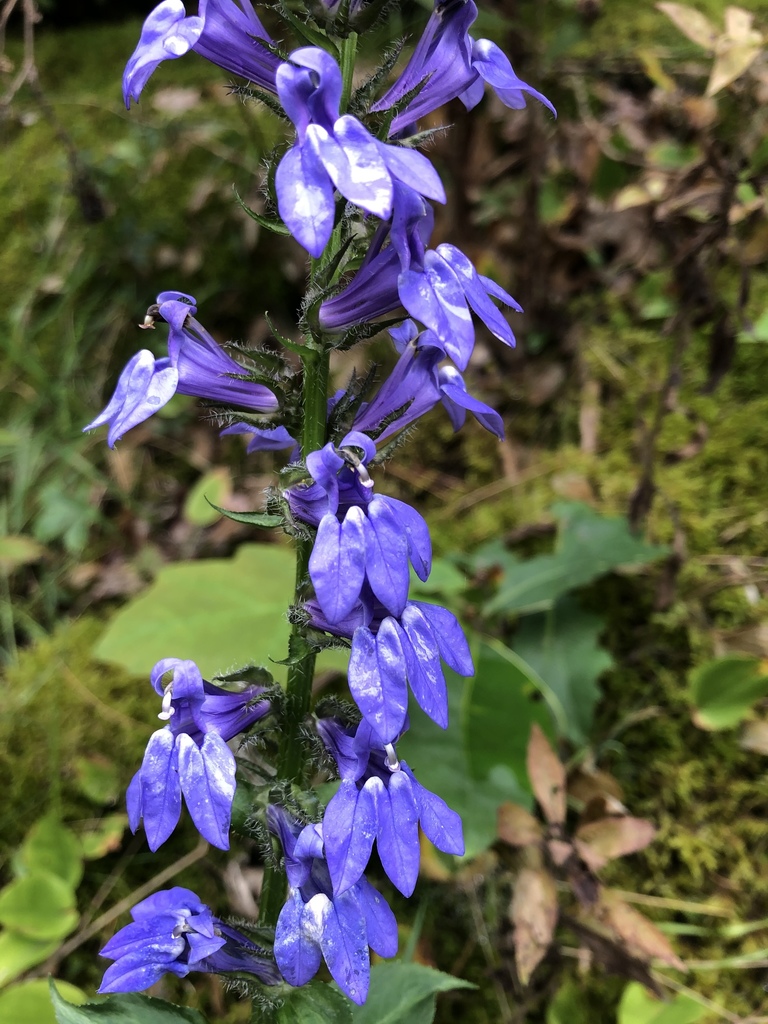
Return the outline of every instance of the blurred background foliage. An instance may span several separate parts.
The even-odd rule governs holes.
[[[470,372],[473,389],[502,411],[509,431],[502,445],[471,424],[457,436],[436,411],[380,475],[382,490],[417,502],[426,513],[440,559],[424,595],[452,604],[470,630],[479,673],[470,683],[452,679],[453,728],[443,735],[414,715],[407,759],[465,818],[471,856],[456,866],[426,848],[418,899],[393,901],[410,955],[478,985],[441,996],[437,1020],[566,1024],[768,1020],[768,872],[766,868],[768,588],[768,256],[767,3],[698,0],[695,9],[618,0],[507,0],[483,7],[477,32],[502,42],[519,74],[545,92],[559,109],[556,123],[539,109],[510,112],[488,97],[471,118],[456,104],[434,122],[452,124],[430,153],[446,181],[450,204],[438,213],[435,242],[450,238],[523,303],[514,353],[481,337]],[[233,637],[262,659],[282,656],[268,630],[247,630],[266,605],[243,596],[260,573],[280,590],[278,539],[214,515],[204,498],[241,512],[260,507],[273,463],[265,455],[246,459],[239,438],[219,439],[212,416],[184,397],[128,435],[115,451],[80,429],[104,405],[123,363],[140,347],[164,342],[134,329],[159,290],[180,289],[197,296],[201,320],[219,339],[271,344],[264,312],[289,336],[303,285],[304,255],[288,240],[265,234],[235,200],[260,208],[263,158],[282,136],[273,114],[232,96],[220,71],[195,57],[164,64],[130,114],[120,103],[120,77],[149,3],[46,3],[36,30],[36,78],[14,88],[25,57],[19,26],[11,19],[0,83],[0,386],[0,646],[5,667],[0,717],[0,1018],[43,1022],[38,980],[50,973],[89,993],[99,981],[96,949],[118,920],[109,910],[163,872],[220,903],[222,884],[235,913],[253,914],[259,857],[202,856],[191,828],[182,829],[155,857],[125,831],[122,797],[154,722],[145,683],[173,607],[187,647],[214,671],[231,667]],[[249,1011],[210,978],[162,984],[158,991],[234,1023]],[[418,32],[425,11],[408,4],[363,39],[370,66],[388,38]],[[392,355],[380,338],[336,363],[336,380]],[[30,872],[56,906],[54,922],[23,902]],[[566,807],[547,806],[547,786],[567,788]],[[54,881],[48,849],[71,851]],[[333,693],[339,664],[329,663],[319,683]]]

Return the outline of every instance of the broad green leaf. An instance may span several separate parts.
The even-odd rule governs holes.
[[[175,656],[195,660],[205,677],[251,662],[267,666],[278,680],[285,681],[286,668],[271,662],[286,656],[289,628],[285,612],[293,597],[295,566],[294,556],[290,548],[271,544],[241,545],[233,558],[176,563],[161,570],[152,586],[117,612],[94,650],[95,657],[118,664],[137,675],[146,675],[160,658]],[[323,652],[318,659],[318,669],[329,668],[347,669],[348,653],[337,650]]]
[[[41,871],[54,875],[61,879],[70,890],[74,891],[82,878],[83,868],[79,845],[76,835],[64,826],[55,814],[49,814],[36,823],[31,829],[13,861],[18,874],[23,876]]]
[[[232,481],[230,472],[227,467],[216,467],[201,476],[187,494],[183,509],[184,518],[194,526],[204,527],[209,526],[216,522],[220,517],[218,506],[226,502],[232,491]]]
[[[441,797],[462,817],[466,857],[475,856],[493,843],[497,835],[497,810],[507,800],[530,807],[530,794],[520,786],[517,779],[507,767],[498,764],[480,786],[470,770],[464,745],[462,724],[463,710],[463,694],[470,684],[450,670],[446,669],[449,703],[449,726],[445,731],[436,726],[412,701],[409,710],[410,728],[398,744],[398,754],[407,761],[416,774],[421,784]]]
[[[205,1018],[195,1009],[178,1006],[163,1000],[133,993],[111,995],[100,1001],[76,1006],[62,997],[51,979],[50,992],[58,1024],[206,1024]]]
[[[336,988],[321,982],[312,982],[304,986],[288,989],[275,1017],[275,1024],[327,1024],[332,1021],[336,1024],[348,1024],[352,1021],[351,1002]]]
[[[470,983],[421,964],[394,962],[376,965],[372,971],[368,998],[363,1006],[352,1006],[352,1024],[431,1024],[435,1011],[435,998],[438,993],[460,988],[475,988]]]
[[[433,561],[430,575],[426,582],[422,581],[412,572],[411,594],[438,594],[449,597],[462,593],[466,589],[468,584],[465,576],[450,560],[439,558]]]
[[[4,986],[30,968],[44,961],[56,951],[60,944],[58,939],[51,941],[44,941],[29,939],[14,931],[2,931],[0,935],[0,987]]]
[[[709,730],[720,730],[734,727],[748,714],[753,704],[768,695],[768,667],[757,658],[738,655],[730,655],[707,662],[692,671],[689,678],[689,694],[694,707],[693,718],[698,727]]]
[[[617,1024],[693,1024],[707,1013],[707,1008],[684,994],[679,994],[667,1001],[663,1001],[652,995],[638,982],[630,982],[624,990],[618,1009]]]
[[[558,990],[547,1007],[546,1014],[546,1024],[594,1024],[594,1016],[591,1009],[587,1004],[584,995],[583,988],[579,983],[569,979]]]
[[[468,766],[472,777],[479,782],[485,780],[496,766],[503,765],[513,773],[526,797],[525,801],[515,800],[530,806],[530,787],[527,776],[526,755],[533,723],[538,723],[547,734],[552,735],[552,715],[541,697],[541,690],[546,686],[518,656],[499,642],[488,640],[478,646],[475,677],[468,683],[463,720]]]
[[[115,803],[121,797],[121,792],[119,770],[116,764],[103,756],[77,757],[74,763],[76,785],[80,792],[94,803],[101,806]]]
[[[30,564],[40,560],[45,555],[45,548],[34,539],[21,535],[6,535],[0,537],[0,568],[9,572],[23,565]]]
[[[56,1024],[56,1017],[50,994],[49,982],[43,978],[16,984],[0,993],[0,1020],[5,1024]],[[56,981],[57,986],[63,996],[74,1004],[84,1003],[88,997],[82,990],[65,981]]]
[[[71,887],[59,877],[47,871],[38,869],[11,883],[0,892],[0,924],[27,938],[40,941],[62,939],[74,929],[79,918],[75,905],[74,893]]]
[[[626,518],[600,516],[589,506],[575,501],[555,504],[552,510],[559,523],[557,542],[553,553],[527,560],[508,568],[497,593],[484,609],[486,613],[535,611],[549,608],[562,595],[586,584],[615,569],[648,563],[668,555],[668,548],[650,544],[631,533]]]
[[[559,599],[551,610],[523,617],[513,639],[514,652],[547,684],[544,695],[550,705],[560,733],[577,745],[586,743],[590,736],[596,703],[601,695],[597,680],[612,664],[612,657],[597,643],[605,622],[598,616],[582,610],[572,597],[567,596]]]
[[[81,831],[78,838],[82,857],[87,860],[100,858],[120,848],[128,821],[127,815],[123,813],[115,813],[101,819],[89,829]]]

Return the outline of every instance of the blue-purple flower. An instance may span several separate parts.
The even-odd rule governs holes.
[[[346,729],[332,718],[318,721],[318,732],[337,763],[341,780],[339,788],[326,807],[323,820],[326,856],[335,894],[343,893],[358,881],[367,866],[375,840],[382,865],[389,878],[406,897],[412,895],[418,876],[420,854],[419,823],[427,837],[440,850],[448,854],[463,855],[464,847],[461,819],[441,798],[421,786],[405,761],[398,761],[393,744],[383,744],[368,722],[363,721],[356,730]]]
[[[369,947],[382,957],[395,956],[398,944],[397,923],[389,905],[365,878],[361,877],[342,894],[335,894],[323,850],[323,825],[301,826],[282,809],[272,805],[268,809],[268,826],[279,838],[284,849],[286,871],[290,888],[288,899],[281,912],[276,926],[274,955],[283,977],[293,986],[305,985],[316,973],[324,959],[334,980],[350,999],[360,1005],[365,1001],[369,987],[370,971]]]
[[[156,315],[169,322],[168,357],[157,358],[148,350],[142,350],[130,360],[120,375],[114,394],[103,411],[83,429],[87,431],[109,423],[108,441],[110,448],[129,430],[147,419],[165,405],[177,393],[199,397],[263,413],[275,412],[279,404],[274,394],[264,385],[237,377],[245,374],[244,368],[224,352],[211,336],[194,317],[196,307],[194,298],[180,292],[171,291],[158,294],[156,307],[151,307],[143,327],[153,327]]]
[[[468,393],[463,377],[457,369],[449,364],[439,365],[445,358],[442,347],[432,331],[419,332],[413,320],[406,320],[403,324],[389,332],[401,354],[393,370],[370,403],[362,405],[353,423],[353,430],[369,433],[377,430],[386,423],[376,437],[379,442],[400,431],[428,412],[439,402],[445,407],[455,431],[463,426],[467,411],[471,412],[485,428],[500,438],[504,437],[503,419],[494,409]],[[396,418],[392,418],[399,410],[403,410]]]
[[[431,545],[428,529],[422,517],[403,501],[371,493],[373,484],[365,469],[365,462],[375,454],[375,444],[365,435],[353,431],[342,440],[338,450],[330,443],[307,457],[307,466],[316,486],[326,494],[326,508],[317,522],[317,534],[309,562],[309,572],[318,601],[326,618],[333,623],[343,621],[358,601],[365,583],[382,606],[397,616],[404,610],[409,590],[409,563],[421,580],[427,580],[431,567]],[[345,480],[339,478],[349,465],[340,451],[355,459],[352,470],[364,485],[345,495]],[[354,454],[357,447],[362,453],[362,458]]]
[[[341,331],[393,311],[402,305],[412,317],[431,331],[434,340],[462,371],[466,368],[474,346],[474,328],[470,309],[482,320],[494,336],[513,347],[516,340],[510,326],[492,301],[491,296],[521,312],[521,307],[507,292],[489,278],[479,274],[468,257],[455,246],[445,243],[433,250],[427,248],[433,225],[433,211],[419,194],[398,183],[395,188],[394,210],[391,223],[379,229],[361,266],[349,283],[338,295],[324,301],[320,307],[319,320],[324,330]],[[388,235],[390,244],[383,246]]]
[[[403,131],[423,117],[457,97],[471,110],[482,98],[485,84],[489,84],[503,104],[513,109],[523,109],[527,93],[556,113],[548,99],[517,76],[505,54],[496,44],[486,39],[475,40],[468,32],[479,12],[473,0],[436,0],[433,12],[409,62],[398,79],[386,94],[372,106],[372,111],[388,110],[421,84],[421,90],[393,120],[390,129],[393,134]]]
[[[184,978],[190,971],[215,972],[243,972],[255,974],[264,984],[273,985],[281,981],[274,962],[268,958],[267,953],[242,934],[219,920],[194,892],[182,887],[176,887],[153,894],[138,904],[130,911],[134,921],[116,933],[100,951],[100,955],[115,962],[105,972],[99,993],[144,991],[168,972]]]
[[[269,701],[259,699],[265,688],[251,685],[236,693],[204,681],[194,661],[166,658],[157,663],[151,673],[151,685],[162,698],[161,718],[169,723],[150,737],[141,766],[128,787],[126,798],[130,828],[135,833],[142,818],[150,849],[155,852],[170,836],[179,820],[183,795],[194,824],[202,836],[215,846],[228,850],[231,812],[235,791],[236,761],[226,742],[247,729],[270,711]],[[168,672],[172,675],[169,683],[162,682]]]
[[[353,115],[338,116],[343,86],[341,72],[331,55],[316,47],[305,47],[292,52],[289,63],[283,63],[278,70],[276,80],[280,102],[297,128],[297,141],[284,156],[277,169],[276,188],[280,215],[294,236],[312,256],[319,257],[330,237],[335,216],[334,187],[345,198],[370,214],[385,219],[392,213],[394,181],[404,182],[419,194],[441,202],[445,201],[444,189],[436,172],[427,158],[414,150],[379,142]]]
[[[150,76],[163,60],[177,58],[192,50],[224,69],[240,76],[271,92],[276,92],[275,76],[280,60],[263,45],[261,40],[271,44],[271,39],[258,18],[250,0],[200,0],[198,16],[187,16],[182,0],[163,0],[145,20],[139,42],[126,66],[123,77],[123,96],[127,108],[132,100],[137,101]]]

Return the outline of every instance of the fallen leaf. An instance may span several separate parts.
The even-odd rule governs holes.
[[[541,825],[524,807],[507,801],[498,808],[498,837],[513,846],[525,846],[540,842],[543,838],[543,830]]]
[[[519,874],[510,908],[510,918],[514,926],[515,963],[521,984],[526,985],[533,972],[545,955],[551,944],[558,915],[557,893],[554,879],[546,870],[523,868]]]
[[[750,66],[761,52],[761,45],[737,43],[726,41],[718,49],[717,56],[712,68],[710,78],[705,93],[706,97],[711,97],[741,76]]]
[[[613,933],[626,947],[631,954],[647,961],[656,959],[681,971],[685,971],[685,965],[675,953],[668,939],[650,920],[609,891],[604,890],[594,911],[596,919]]]
[[[573,847],[568,841],[556,840],[550,840],[547,844],[547,848],[553,861],[556,866],[562,866],[566,862],[573,852]]]
[[[768,754],[768,721],[758,721],[748,722],[745,726],[739,741],[742,748],[751,751],[763,754]]]
[[[692,7],[677,3],[664,2],[656,4],[657,9],[664,13],[688,39],[707,50],[713,50],[719,33],[717,29],[709,19],[704,15]]]
[[[552,824],[563,824],[566,816],[566,775],[565,770],[538,724],[533,723],[528,747],[526,765],[531,786],[548,822]]]
[[[575,833],[575,846],[585,863],[593,870],[597,870],[605,865],[608,861],[643,849],[650,844],[656,834],[656,828],[647,820],[633,817],[613,817],[591,822],[580,827]]]

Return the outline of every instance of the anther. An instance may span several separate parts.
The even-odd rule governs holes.
[[[164,691],[162,701],[162,709],[160,713],[158,713],[158,718],[165,721],[169,720],[175,712],[175,708],[172,705],[172,692],[173,684],[171,681]]]
[[[393,744],[390,743],[385,745],[386,761],[387,768],[393,773],[400,770],[400,763],[397,757],[395,749]]]

